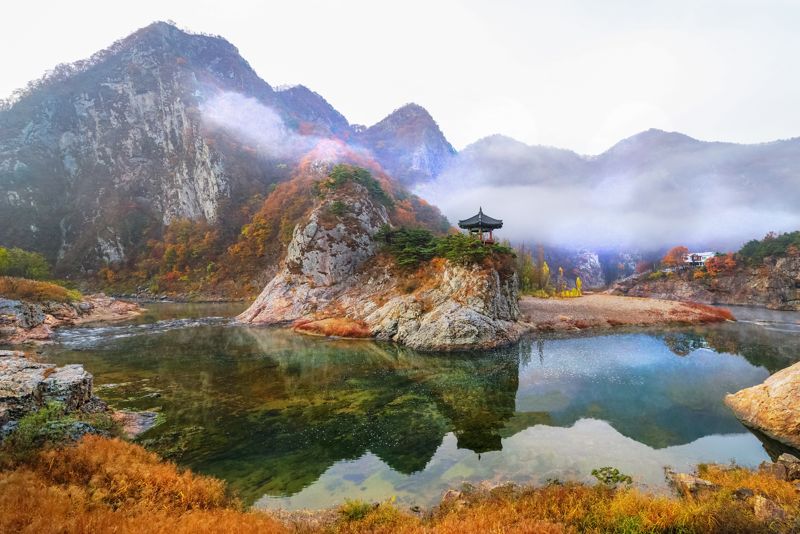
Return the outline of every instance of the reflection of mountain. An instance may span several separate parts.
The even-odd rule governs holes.
[[[626,438],[657,449],[689,443],[708,435],[743,433],[743,428],[722,403],[724,394],[762,381],[768,372],[741,357],[697,347],[723,345],[728,338],[724,329],[665,335],[627,334],[529,341],[492,353],[425,355],[392,345],[301,336],[279,329],[252,329],[215,325],[162,331],[92,343],[77,352],[55,346],[46,357],[57,364],[80,361],[95,374],[98,384],[115,383],[119,385],[100,390],[102,396],[117,406],[138,409],[161,408],[168,421],[144,435],[145,445],[197,470],[227,479],[248,501],[262,495],[294,495],[327,473],[349,472],[347,465],[380,462],[393,473],[392,480],[415,480],[439,469],[456,485],[466,476],[492,477],[500,458],[515,457],[510,444],[533,431],[549,433],[542,428],[569,427],[585,417],[604,421]],[[584,443],[564,443],[566,449],[613,447],[599,433]],[[453,458],[469,459],[469,473],[453,466]],[[544,473],[540,465],[529,465],[518,476]],[[362,471],[346,484],[369,485]]]
[[[740,356],[717,354],[710,350],[691,350],[691,343],[678,343],[678,350],[686,356],[676,358],[669,345],[658,337],[645,334],[625,334],[545,341],[543,361],[534,361],[521,369],[517,411],[548,412],[554,425],[569,426],[582,417],[593,417],[607,421],[622,434],[650,446],[658,448],[691,442],[703,436],[741,432],[743,427],[721,401],[725,394],[760,382],[768,375],[763,368],[755,367]],[[676,348],[675,340],[668,337]]]
[[[363,341],[341,341],[301,336],[283,330],[215,327],[200,327],[119,339],[99,357],[81,353],[82,360],[99,376],[114,376],[114,383],[145,379],[134,393],[125,388],[104,390],[106,398],[132,408],[162,407],[169,423],[150,431],[144,438],[145,444],[192,468],[230,480],[235,488],[248,500],[265,494],[291,494],[310,484],[336,462],[358,459],[371,451],[397,472],[408,474],[424,469],[449,431],[458,435],[458,447],[481,452],[500,449],[502,431],[513,415],[519,369],[519,351],[530,351],[523,345],[492,353],[437,356],[420,354],[399,347]],[[151,397],[132,402],[124,399],[139,395],[144,384],[162,394],[156,401]],[[112,374],[125,367],[126,377]]]

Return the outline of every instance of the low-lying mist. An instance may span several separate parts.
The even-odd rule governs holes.
[[[234,92],[220,92],[204,101],[200,108],[205,125],[223,130],[265,157],[274,158],[296,158],[310,150],[321,140],[317,137],[300,135],[288,128],[279,114],[272,108],[253,98]]]
[[[467,148],[435,181],[416,187],[415,192],[440,208],[453,224],[476,213],[480,206],[490,216],[504,220],[504,227],[497,235],[515,242],[538,243],[557,247],[653,251],[681,244],[694,249],[737,250],[747,240],[763,237],[769,231],[790,231],[800,229],[800,172],[787,172],[786,158],[794,155],[796,161],[791,168],[800,169],[800,146],[762,145],[772,153],[763,154],[757,146],[705,143],[688,139],[665,147],[650,139],[646,145],[627,139],[626,145],[594,158],[585,158],[571,152],[541,147],[531,147],[508,140],[480,142]]]

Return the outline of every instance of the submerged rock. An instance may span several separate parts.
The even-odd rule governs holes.
[[[763,383],[726,396],[724,401],[744,424],[787,446],[800,450],[800,380],[800,362],[769,376]]]
[[[132,439],[152,428],[157,425],[158,417],[158,413],[150,411],[134,412],[123,410],[118,410],[113,413],[111,417],[122,426],[122,431],[128,439]]]

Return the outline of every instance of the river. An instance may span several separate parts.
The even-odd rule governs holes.
[[[431,506],[447,488],[482,482],[543,483],[554,480],[592,481],[591,469],[611,465],[632,476],[637,485],[656,492],[665,490],[663,468],[689,469],[700,462],[732,462],[751,467],[770,458],[761,442],[739,423],[723,402],[724,394],[762,382],[770,373],[800,360],[800,313],[734,308],[741,321],[713,326],[528,338],[508,349],[473,353],[423,354],[387,343],[308,337],[280,329],[238,326],[229,321],[242,307],[231,304],[152,304],[144,315],[129,323],[61,330],[56,343],[43,349],[42,359],[60,364],[81,363],[94,374],[97,394],[116,408],[160,411],[159,425],[140,436],[138,442],[183,466],[227,480],[246,502],[264,508],[322,508],[353,498],[380,500],[396,497],[400,503]]]

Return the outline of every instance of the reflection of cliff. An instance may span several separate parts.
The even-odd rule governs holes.
[[[292,494],[318,479],[335,462],[358,458],[371,451],[397,471],[407,474],[424,469],[449,431],[457,434],[459,447],[479,452],[499,449],[501,434],[514,414],[520,350],[530,350],[518,347],[481,354],[424,355],[394,345],[305,337],[275,329],[236,329],[224,331],[194,329],[191,353],[212,355],[201,366],[208,376],[202,389],[191,384],[190,375],[162,367],[158,371],[179,382],[165,412],[182,412],[187,419],[172,419],[160,443],[156,432],[148,436],[154,446],[168,448],[181,439],[181,429],[190,435],[194,428],[202,426],[203,441],[190,443],[173,457],[203,472],[227,478],[247,500],[266,494]],[[171,361],[180,360],[180,352],[190,350],[177,345],[158,347],[158,354],[173,354]],[[194,413],[186,404],[195,407],[213,403],[213,411]],[[224,356],[213,356],[224,345]],[[172,345],[167,337],[160,341]]]

